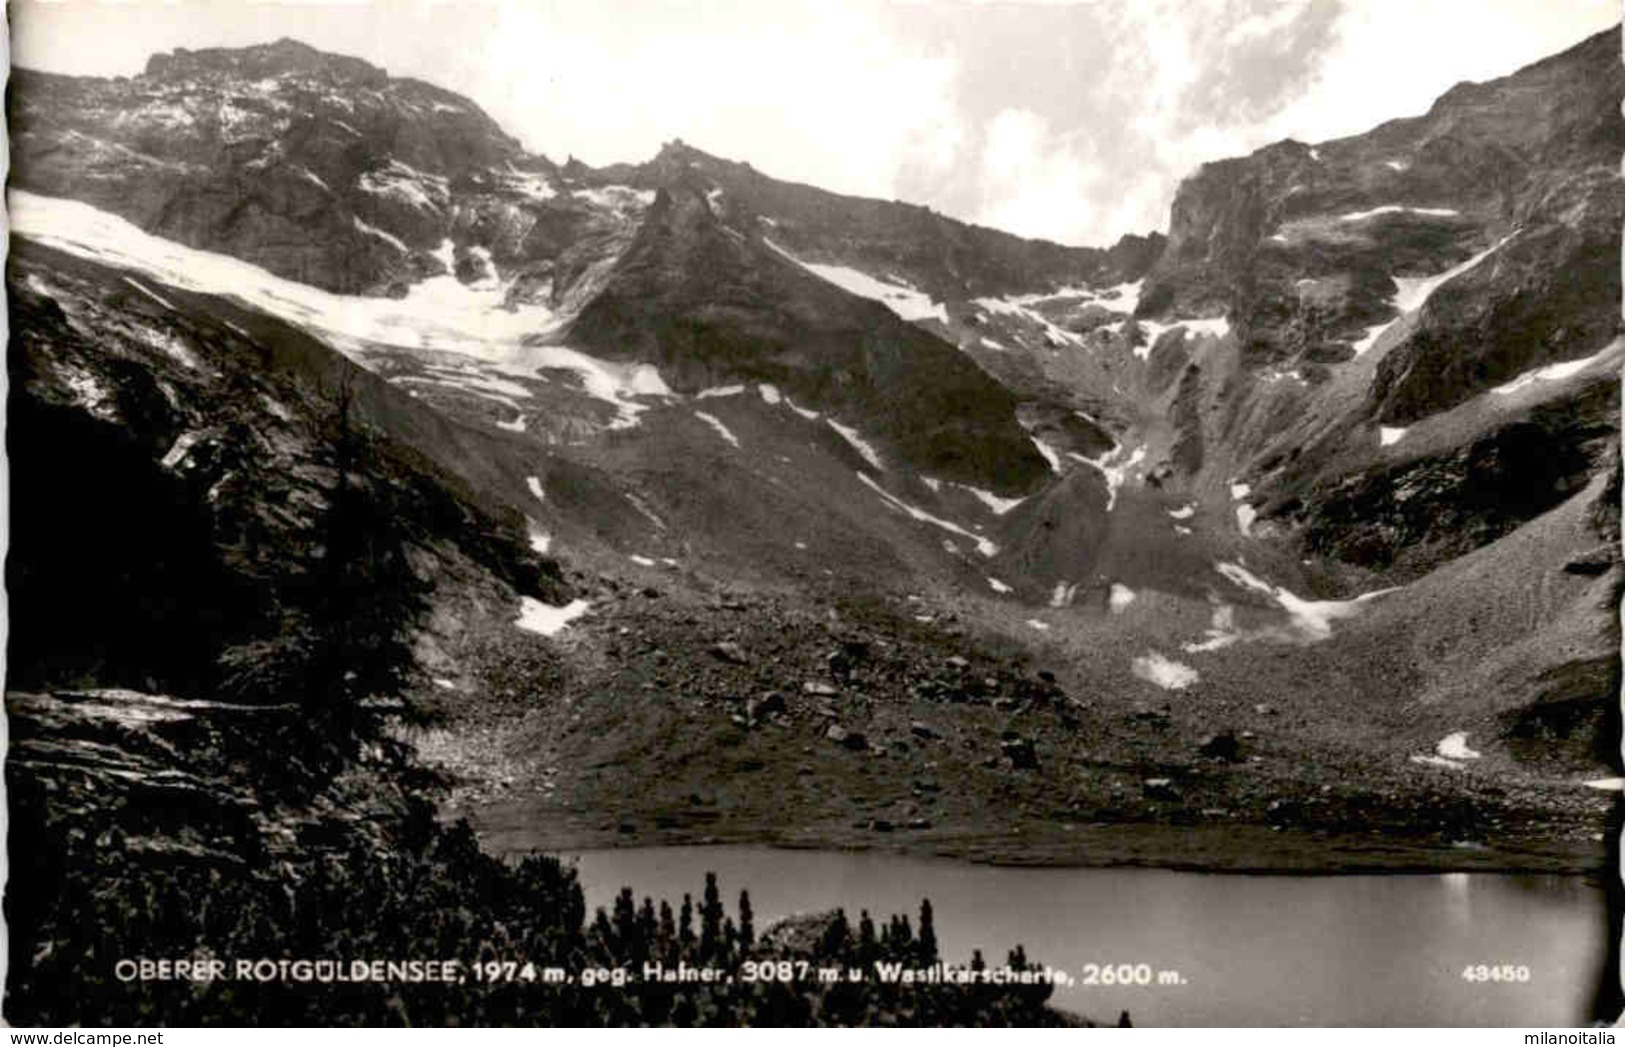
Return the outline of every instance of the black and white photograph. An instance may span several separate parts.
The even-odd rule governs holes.
[[[5,1025],[43,1029],[862,1026],[1580,1029],[1620,1018],[1621,366],[1625,66],[1619,0],[771,0],[10,0],[5,219]]]

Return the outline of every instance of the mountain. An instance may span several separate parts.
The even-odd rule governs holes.
[[[12,437],[19,522],[10,572],[19,611],[76,591],[98,612],[45,611],[13,641],[13,673],[31,689],[117,687],[274,701],[324,669],[318,642],[357,608],[396,677],[360,683],[439,721],[419,750],[456,779],[451,804],[514,848],[707,839],[907,848],[1032,861],[1174,860],[1211,866],[1587,866],[1607,800],[1583,785],[1617,763],[1620,285],[1622,65],[1613,31],[1499,80],[1454,87],[1425,114],[1323,144],[1284,142],[1200,168],[1178,188],[1168,229],[1096,250],[1021,239],[898,202],[840,197],[673,141],[649,161],[595,168],[529,154],[466,98],[296,43],[158,55],[133,79],[14,75]],[[54,494],[58,474],[87,477],[81,491]]]

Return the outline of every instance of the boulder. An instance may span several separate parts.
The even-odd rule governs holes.
[[[712,645],[709,652],[717,658],[728,663],[739,665],[746,665],[749,661],[748,656],[743,648],[737,643],[730,641],[722,641]]]
[[[1023,738],[1017,738],[1002,742],[1001,751],[1016,769],[1037,769],[1039,765],[1035,749],[1030,739]]]
[[[1235,733],[1230,729],[1202,738],[1199,748],[1200,754],[1205,757],[1231,762],[1240,760],[1240,745]]]

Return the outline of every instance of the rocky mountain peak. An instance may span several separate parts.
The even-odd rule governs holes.
[[[390,80],[385,71],[359,58],[324,52],[291,38],[283,38],[271,43],[240,48],[177,49],[172,52],[152,55],[145,69],[145,76],[170,80],[223,75],[254,79],[292,74],[324,76],[337,83],[381,88]]]

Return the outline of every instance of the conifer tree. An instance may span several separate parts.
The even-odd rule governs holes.
[[[938,958],[938,945],[934,929],[933,910],[930,901],[922,898],[919,919],[918,952],[923,963],[935,963]]]
[[[748,890],[741,890],[738,906],[739,914],[739,938],[741,951],[749,951],[755,944],[755,935],[753,921],[753,915]]]

